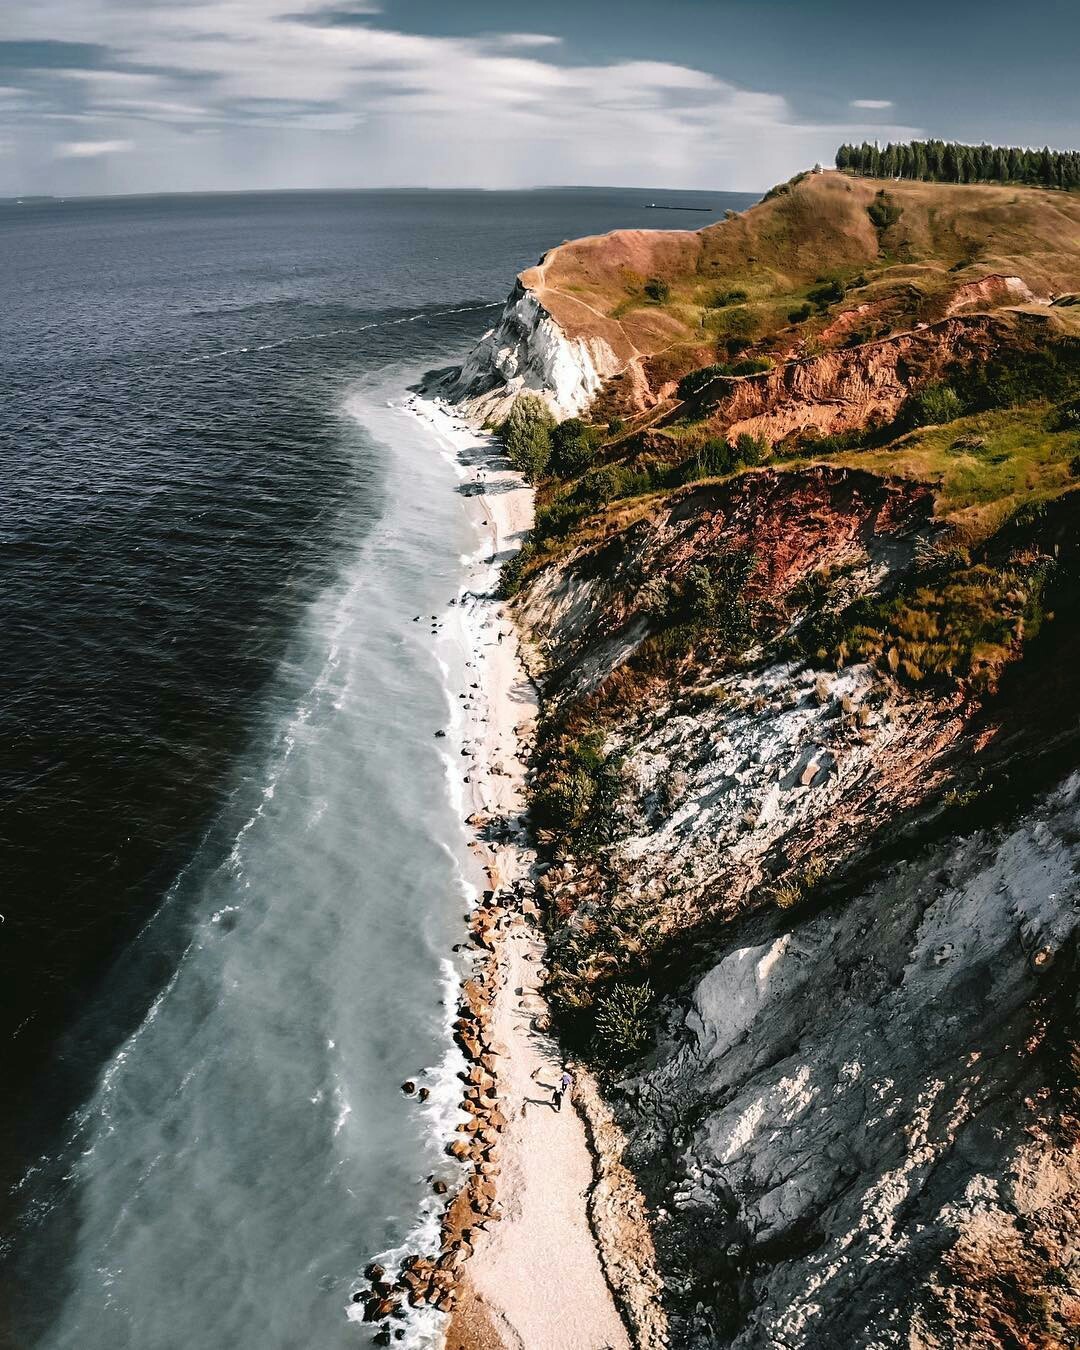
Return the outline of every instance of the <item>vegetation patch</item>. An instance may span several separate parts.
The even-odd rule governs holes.
[[[867,213],[871,221],[880,232],[897,223],[903,214],[902,209],[889,195],[883,188],[876,195],[874,200],[867,209]]]
[[[765,372],[772,368],[772,362],[764,358],[747,358],[739,361],[716,363],[693,370],[681,379],[676,393],[680,399],[685,399],[699,393],[716,379],[723,377],[741,377]]]
[[[835,162],[838,169],[868,176],[956,183],[998,182],[1068,189],[1080,187],[1080,151],[1054,151],[1046,147],[1041,150],[1022,147],[993,146],[988,144],[973,145],[937,140],[888,143],[883,149],[876,143],[844,144],[837,150]]]
[[[547,469],[552,454],[552,434],[556,426],[555,420],[543,399],[535,394],[523,393],[517,397],[501,430],[502,441],[511,464],[531,481],[539,479]]]
[[[625,787],[623,759],[605,751],[605,733],[596,726],[578,730],[562,729],[542,735],[543,751],[530,793],[530,807],[534,823],[539,829],[550,830],[582,851],[589,852],[609,841],[615,828],[617,809]]]
[[[1035,638],[1044,620],[1043,597],[1053,562],[1046,558],[1031,556],[1016,559],[1010,566],[997,567],[981,563],[914,585],[892,599],[859,601],[847,611],[833,652],[840,661],[867,660],[884,665],[890,672],[916,685],[930,679],[961,681],[977,693],[993,690],[1004,667],[1018,656],[1025,641]]]
[[[640,1055],[652,1039],[651,1017],[654,1001],[653,991],[647,982],[639,985],[616,982],[596,999],[594,1018],[594,1033],[598,1058],[610,1065],[620,1065]]]
[[[990,536],[1023,502],[1049,499],[1074,485],[1069,463],[1080,450],[1080,437],[1070,430],[1053,430],[1061,423],[1054,408],[1044,402],[1025,407],[987,412],[919,430],[883,448],[852,453],[844,448],[842,438],[832,443],[827,437],[807,444],[803,450],[818,454],[836,444],[835,462],[933,484],[936,498],[935,515],[950,523],[969,547]],[[930,406],[938,410],[953,401],[948,394],[933,392]]]

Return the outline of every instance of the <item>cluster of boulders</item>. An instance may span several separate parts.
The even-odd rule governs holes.
[[[465,1084],[460,1106],[466,1117],[447,1146],[447,1153],[469,1167],[465,1181],[445,1210],[440,1229],[440,1249],[434,1256],[412,1254],[404,1260],[397,1278],[392,1280],[381,1266],[371,1265],[365,1272],[371,1287],[352,1296],[364,1305],[364,1321],[385,1323],[374,1336],[375,1344],[387,1345],[404,1334],[400,1326],[393,1330],[389,1319],[404,1317],[405,1308],[429,1305],[449,1314],[456,1305],[458,1280],[478,1234],[502,1217],[497,1204],[498,1144],[508,1122],[499,1105],[496,1055],[491,1036],[493,1007],[499,985],[497,946],[500,934],[523,919],[532,920],[537,912],[534,902],[518,887],[501,900],[495,890],[484,891],[481,902],[470,916],[470,940],[479,951],[474,971],[462,984],[459,1014],[454,1024],[454,1037],[470,1064],[460,1076]],[[432,1182],[436,1194],[445,1194],[449,1188],[442,1180]],[[402,1088],[410,1096],[417,1086],[408,1081]]]

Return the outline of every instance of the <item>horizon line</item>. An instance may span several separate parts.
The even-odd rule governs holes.
[[[769,189],[704,188],[674,188],[639,186],[613,183],[569,183],[565,184],[539,184],[515,187],[483,187],[468,185],[451,187],[408,184],[383,185],[376,187],[276,187],[235,189],[219,188],[131,192],[62,194],[35,192],[18,193],[0,196],[0,205],[36,203],[112,200],[132,200],[163,197],[291,195],[311,194],[398,193],[402,192],[435,193],[465,192],[488,193],[565,192],[595,190],[652,193],[720,194],[754,197]]]

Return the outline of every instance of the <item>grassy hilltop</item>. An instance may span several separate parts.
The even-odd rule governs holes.
[[[653,387],[748,345],[774,356],[797,354],[818,343],[828,346],[851,339],[852,330],[873,337],[939,317],[958,286],[996,275],[1021,276],[1034,295],[1046,298],[1080,286],[1080,197],[1040,189],[912,182],[883,183],[830,172],[802,176],[776,189],[751,210],[697,232],[626,230],[563,244],[521,277],[570,335],[600,333],[620,356],[641,353]],[[842,334],[830,331],[836,313],[867,305],[862,325]]]
[[[539,482],[540,509],[533,544],[508,580],[511,588],[544,560],[623,528],[687,485],[762,466],[792,473],[817,462],[925,482],[934,491],[936,517],[967,550],[985,541],[1016,509],[1074,490],[1080,470],[1080,303],[1071,303],[1080,285],[1080,196],[1029,188],[908,182],[890,184],[829,173],[799,176],[745,213],[697,232],[623,231],[564,244],[523,277],[570,335],[602,335],[627,364],[624,373],[607,382],[586,418],[555,431],[555,451],[531,466]]]

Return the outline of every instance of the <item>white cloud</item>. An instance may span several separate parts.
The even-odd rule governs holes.
[[[519,33],[496,34],[490,40],[493,45],[507,49],[516,48],[531,48],[548,47],[561,44],[562,39],[553,35],[523,32]]]
[[[802,125],[780,92],[745,89],[698,68],[657,59],[576,66],[551,57],[560,40],[541,33],[515,32],[467,38],[404,33],[366,23],[328,25],[318,19],[329,0],[205,0],[142,6],[135,24],[130,0],[36,0],[18,10],[10,37],[102,43],[111,48],[122,70],[72,69],[36,73],[51,82],[55,100],[19,123],[28,165],[34,162],[34,126],[45,137],[45,114],[96,117],[101,140],[70,145],[109,147],[63,151],[63,159],[101,157],[121,147],[133,151],[107,170],[115,191],[167,187],[362,186],[393,184],[504,186],[580,182],[759,189],[832,154],[838,143],[865,135],[866,127]],[[917,129],[878,125],[872,134],[908,139]],[[885,102],[860,100],[853,107],[884,108]]]
[[[883,110],[893,107],[893,102],[889,100],[865,99],[857,99],[851,101],[851,107],[859,109],[874,110]]]
[[[55,154],[62,158],[94,158],[108,154],[131,151],[134,147],[134,142],[127,140],[104,140],[100,141],[82,141],[64,142],[57,145]]]

